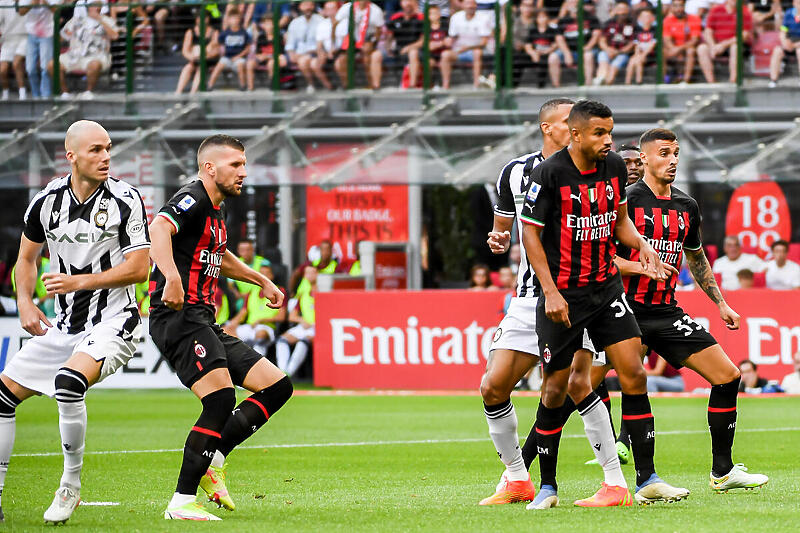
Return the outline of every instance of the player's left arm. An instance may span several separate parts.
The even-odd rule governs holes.
[[[652,270],[646,270],[639,261],[633,261],[615,255],[614,262],[622,276],[640,275],[644,275],[652,279],[656,279],[656,273]],[[674,267],[667,263],[662,263],[665,270],[671,275],[679,275],[679,271]]]
[[[281,308],[284,296],[281,290],[271,281],[263,275],[249,267],[235,256],[230,250],[226,250],[221,267],[221,273],[226,277],[236,280],[251,283],[262,287],[266,296],[270,302],[268,306],[272,308]]]
[[[716,282],[712,269],[704,252],[702,246],[694,250],[688,248],[684,248],[688,264],[691,272],[697,284],[717,306],[719,310],[720,316],[728,328],[734,330],[739,328],[740,320],[740,316],[726,303]]]
[[[649,276],[648,271],[656,274],[654,279],[663,280],[669,278],[669,273],[661,262],[658,255],[649,243],[640,235],[635,226],[628,216],[627,207],[627,203],[621,203],[618,209],[618,213],[617,222],[615,226],[614,234],[618,241],[625,246],[631,249],[635,249],[639,251],[639,261],[643,269],[643,273]]]
[[[123,287],[146,281],[148,277],[149,263],[149,248],[140,248],[130,252],[124,256],[123,262],[105,271],[99,273],[70,275],[63,273],[46,273],[42,275],[42,280],[49,294],[65,294],[81,290],[88,290],[107,289]]]

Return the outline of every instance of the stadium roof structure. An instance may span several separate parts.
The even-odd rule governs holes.
[[[548,89],[517,89],[504,94],[505,107],[499,107],[493,92],[470,90],[434,92],[384,90],[376,92],[363,90],[310,94],[214,92],[192,97],[141,93],[125,98],[118,95],[100,96],[93,100],[55,104],[39,101],[4,101],[0,115],[0,164],[16,160],[16,166],[53,165],[54,148],[61,144],[66,126],[78,117],[96,120],[108,129],[116,145],[114,159],[129,157],[156,144],[176,170],[168,175],[189,175],[193,166],[188,150],[208,135],[225,131],[246,143],[249,161],[264,168],[254,178],[254,185],[324,185],[390,183],[466,185],[491,181],[504,161],[537,148],[539,106],[551,97],[595,98],[608,104],[615,112],[615,136],[619,143],[635,140],[642,131],[658,125],[678,130],[682,148],[681,181],[750,181],[765,173],[775,173],[775,179],[800,180],[792,149],[799,141],[800,91],[787,88],[770,89],[756,85],[744,89],[747,107],[732,84],[700,84],[685,86],[659,86],[657,95],[655,86]],[[410,155],[406,172],[399,174],[390,157],[399,151]],[[309,146],[338,146],[341,153],[317,155]],[[27,154],[28,163],[18,161]]]

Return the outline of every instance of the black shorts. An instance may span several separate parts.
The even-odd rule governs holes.
[[[575,352],[582,348],[583,332],[585,328],[598,352],[609,346],[628,339],[642,336],[636,320],[626,301],[620,277],[618,275],[602,284],[578,289],[569,289],[561,292],[569,307],[570,328],[553,322],[545,315],[545,296],[540,297],[537,304],[536,325],[544,370],[552,372],[568,368],[571,364]]]
[[[214,314],[210,309],[200,306],[188,306],[178,312],[165,307],[159,307],[152,310],[150,317],[150,334],[155,344],[183,384],[188,388],[212,370],[219,368],[227,368],[233,384],[241,386],[245,377],[250,370],[263,356],[238,339],[225,333],[214,321]]]
[[[634,301],[630,303],[642,333],[642,344],[661,356],[671,365],[676,368],[681,368],[688,357],[718,343],[706,329],[696,322],[678,306],[647,306]]]

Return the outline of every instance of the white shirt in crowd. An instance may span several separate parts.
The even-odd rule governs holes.
[[[800,265],[788,259],[783,267],[779,267],[774,260],[767,263],[766,274],[766,284],[768,288],[778,290],[788,290],[800,288]]]
[[[62,29],[62,36],[69,38],[69,48],[68,53],[74,57],[92,57],[105,56],[110,53],[110,40],[106,33],[104,25],[98,20],[86,17],[74,17],[68,21]],[[108,16],[102,15],[101,18],[109,27],[116,28],[114,20]]]
[[[330,53],[334,51],[333,34],[333,21],[328,18],[324,18],[317,24],[316,41],[318,43],[322,43],[324,50]],[[336,42],[338,48],[341,43]]]
[[[0,3],[0,44],[6,37],[19,36],[24,36],[27,34],[25,24],[25,18],[19,15],[14,8],[15,2],[12,0],[2,0]],[[52,22],[52,14],[51,19]]]
[[[374,3],[369,2],[369,17],[367,29],[366,40],[372,41],[384,24],[384,14],[381,8]],[[339,44],[343,42],[348,33],[350,7],[351,3],[349,2],[340,7],[335,17],[338,23],[335,29],[336,42]],[[354,7],[354,40],[358,42],[359,38],[361,25],[368,8],[362,9],[357,2]]]
[[[25,29],[28,34],[37,37],[52,37],[54,25],[53,22],[53,13],[45,6],[40,4],[33,6],[25,16]],[[24,7],[32,4],[32,0],[20,0],[19,7]],[[47,5],[54,6],[60,4],[61,0],[46,0]]]
[[[788,394],[800,394],[800,372],[793,372],[785,376],[781,384],[781,388]]]
[[[285,50],[294,52],[298,54],[306,54],[315,51],[317,47],[317,30],[319,25],[324,19],[321,15],[314,13],[308,19],[304,16],[300,16],[291,21],[287,29]]]
[[[739,271],[747,269],[755,273],[764,271],[766,267],[766,263],[755,254],[743,253],[735,261],[730,259],[726,256],[722,256],[716,260],[713,266],[712,272],[721,274],[722,278],[721,288],[724,290],[736,290],[740,288],[739,281],[737,275]]]
[[[460,49],[472,47],[479,45],[482,38],[491,36],[493,27],[491,21],[484,17],[479,16],[477,12],[472,19],[467,19],[466,11],[460,11],[452,15],[449,24],[449,28],[448,32],[449,36],[454,38],[453,49],[457,51]]]

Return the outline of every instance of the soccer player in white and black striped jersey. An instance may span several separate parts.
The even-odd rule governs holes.
[[[25,214],[25,225],[15,272],[21,326],[33,336],[12,359],[0,375],[0,496],[15,438],[15,411],[20,402],[36,394],[45,394],[57,399],[64,460],[64,470],[54,500],[44,514],[44,522],[65,523],[80,501],[80,482],[87,421],[85,395],[88,387],[104,379],[126,364],[135,352],[134,340],[141,325],[134,294],[134,284],[147,280],[150,242],[144,206],[139,192],[133,187],[109,176],[111,141],[105,129],[95,122],[82,120],[71,125],[65,136],[66,156],[71,166],[71,174],[52,181],[34,197]],[[51,271],[42,276],[47,292],[55,295],[56,320],[54,327],[31,300],[37,277],[36,259],[46,242],[51,256]]]

